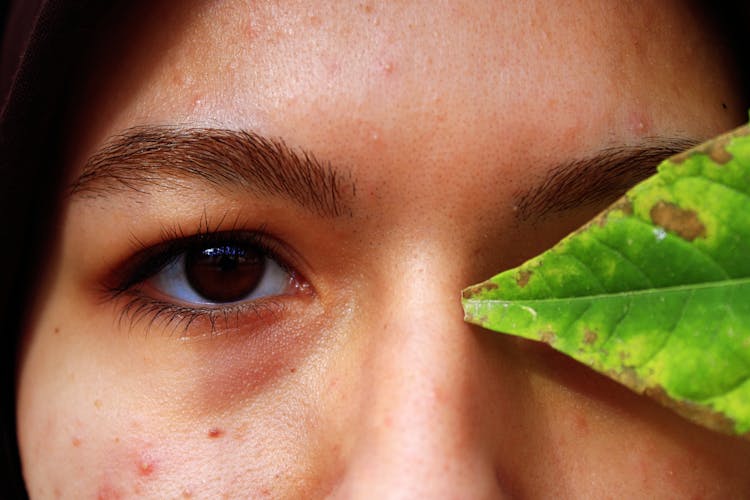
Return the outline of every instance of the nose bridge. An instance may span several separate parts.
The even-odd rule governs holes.
[[[344,490],[347,497],[368,498],[379,496],[462,498],[498,497],[490,449],[478,433],[480,417],[478,391],[481,352],[471,329],[463,322],[459,299],[460,285],[452,277],[440,273],[443,264],[439,258],[427,256],[404,263],[403,272],[391,274],[391,287],[379,298],[382,305],[377,319],[371,319],[367,329],[373,337],[363,374],[362,403],[356,430],[358,437],[348,464]]]

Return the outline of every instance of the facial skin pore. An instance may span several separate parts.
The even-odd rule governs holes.
[[[19,437],[25,478],[32,497],[96,498],[312,498],[327,495],[344,498],[638,498],[736,498],[750,495],[750,445],[703,429],[540,345],[484,331],[461,321],[460,290],[545,249],[606,205],[605,198],[525,218],[518,215],[518,201],[561,165],[591,158],[611,149],[652,151],[652,146],[702,140],[738,125],[745,117],[729,68],[691,10],[679,2],[469,2],[231,2],[164,2],[109,34],[73,112],[68,167],[73,184],[114,137],[149,126],[163,152],[122,171],[127,157],[97,171],[101,177],[67,199],[60,238],[21,360],[18,402]],[[112,296],[105,284],[139,249],[159,244],[165,236],[188,235],[205,230],[265,231],[295,275],[295,285],[277,297],[214,322],[127,313],[127,294]],[[336,178],[341,213],[324,215],[289,196],[257,188],[258,178],[232,186],[177,172],[183,155],[166,144],[164,134],[202,128],[193,138],[243,131],[308,155]],[[136,189],[122,184],[122,173],[142,177]],[[221,158],[242,148],[218,148]]]

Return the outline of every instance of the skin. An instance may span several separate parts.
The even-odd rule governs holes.
[[[750,447],[745,441],[709,432],[538,344],[480,330],[461,321],[460,290],[547,248],[602,207],[580,207],[527,224],[514,219],[514,194],[537,183],[556,163],[655,136],[704,139],[740,124],[745,116],[726,61],[722,61],[688,9],[678,3],[575,2],[558,5],[524,2],[418,2],[328,3],[166,2],[108,32],[72,112],[67,167],[75,180],[88,158],[112,136],[138,124],[167,124],[251,130],[314,153],[357,184],[345,217],[323,218],[285,200],[211,189],[187,181],[181,189],[67,200],[60,233],[21,356],[18,387],[18,430],[25,480],[34,498],[240,498],[306,498],[328,495],[337,498],[606,498],[610,497],[725,498],[750,495]],[[166,226],[194,232],[204,219],[217,228],[230,220],[249,231],[263,226],[281,245],[302,286],[283,293],[277,313],[241,315],[232,329],[223,324],[211,335],[205,320],[186,327],[121,319],[125,301],[102,292],[102,280],[137,250],[132,241],[155,244]]]

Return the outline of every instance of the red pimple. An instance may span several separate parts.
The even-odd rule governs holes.
[[[73,437],[71,441],[72,445],[75,447],[79,447],[81,444],[81,439],[77,437]]]
[[[208,430],[208,437],[211,438],[218,438],[223,436],[224,435],[224,431],[223,430],[219,428],[214,427]]]
[[[651,132],[653,125],[653,120],[647,113],[637,112],[631,112],[628,117],[628,125],[632,134],[638,137],[648,136]]]
[[[153,463],[149,461],[143,460],[138,465],[138,472],[140,476],[150,476],[154,471],[155,467]]]
[[[108,484],[103,484],[99,489],[97,493],[97,500],[118,500],[121,498],[121,494],[110,485]]]

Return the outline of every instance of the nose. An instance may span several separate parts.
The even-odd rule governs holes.
[[[460,285],[451,279],[437,280],[424,268],[406,272],[386,293],[380,294],[378,313],[366,319],[367,325],[362,327],[367,338],[360,360],[358,392],[359,409],[353,423],[355,439],[344,467],[345,471],[335,496],[342,498],[380,499],[387,498],[501,498],[505,496],[494,462],[497,436],[489,436],[485,420],[487,403],[483,389],[491,361],[477,337],[483,333],[464,323],[459,300]]]

